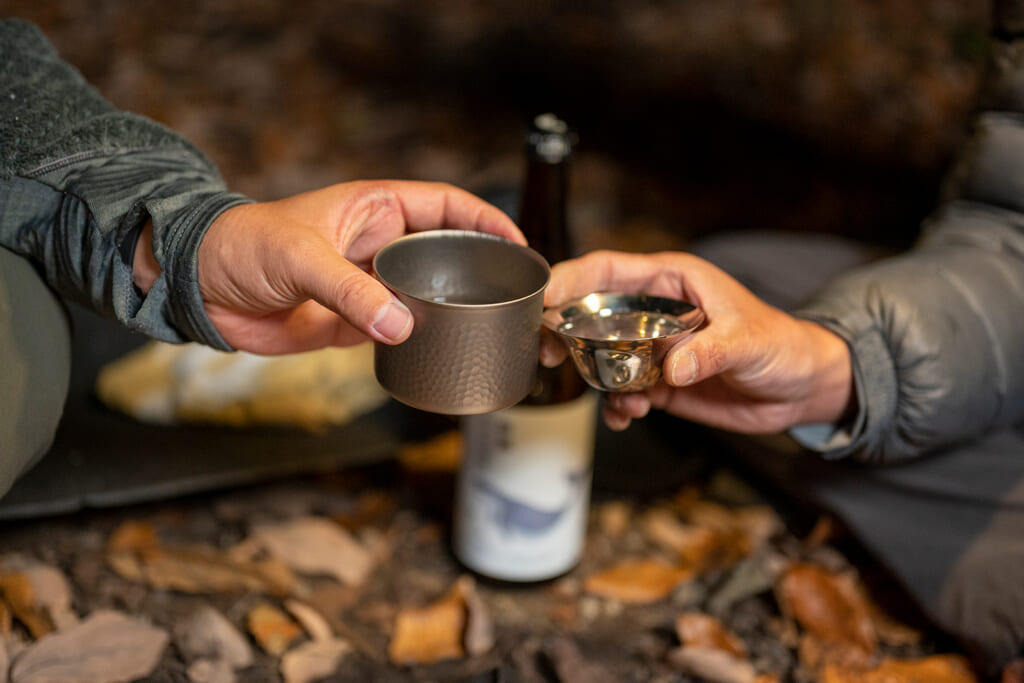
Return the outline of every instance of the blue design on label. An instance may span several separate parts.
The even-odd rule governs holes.
[[[566,476],[571,492],[565,505],[552,510],[541,509],[516,500],[503,493],[481,477],[474,477],[473,484],[477,490],[493,497],[497,503],[495,522],[506,534],[517,532],[527,535],[540,535],[553,528],[573,505],[589,479],[590,467],[578,472],[570,472]]]

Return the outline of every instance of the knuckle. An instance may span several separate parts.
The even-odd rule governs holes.
[[[380,298],[378,289],[379,285],[369,276],[357,271],[353,271],[339,277],[333,286],[332,298],[341,306],[348,310],[365,308],[372,309],[376,307],[377,300]]]

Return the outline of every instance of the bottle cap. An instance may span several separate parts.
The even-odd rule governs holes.
[[[551,112],[538,115],[534,117],[527,135],[526,142],[527,152],[530,157],[549,163],[558,163],[564,161],[572,154],[573,148],[577,142],[577,137],[574,131],[562,120]]]

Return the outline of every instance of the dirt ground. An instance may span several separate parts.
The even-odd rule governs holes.
[[[696,680],[749,681],[746,668],[719,665],[716,678],[698,678],[679,655],[678,617],[694,613],[713,615],[743,643],[743,658],[759,674],[775,674],[778,681],[817,681],[825,664],[865,658],[856,647],[844,645],[844,654],[814,655],[811,632],[801,627],[780,589],[780,578],[798,567],[815,567],[829,577],[850,576],[867,583],[885,615],[869,618],[878,637],[869,659],[916,658],[938,653],[955,655],[958,651],[919,623],[878,571],[843,534],[811,532],[812,516],[789,505],[769,505],[748,482],[726,469],[700,469],[685,486],[633,497],[596,490],[583,560],[569,575],[540,584],[516,585],[475,577],[476,615],[492,632],[481,652],[405,662],[393,649],[401,613],[437,604],[466,571],[451,554],[448,535],[453,475],[448,442],[429,458],[407,456],[375,466],[165,502],[3,525],[0,561],[21,555],[58,569],[69,583],[73,611],[82,617],[106,608],[144,619],[173,635],[145,682],[201,680],[194,663],[201,658],[182,636],[199,608],[218,610],[251,644],[252,660],[231,679],[248,682],[298,680],[282,675],[282,653],[259,647],[259,631],[251,620],[254,607],[298,599],[316,607],[332,633],[352,647],[336,670],[321,681],[687,681]],[[350,530],[362,545],[378,554],[369,577],[347,585],[321,572],[304,576],[302,590],[291,584],[283,593],[217,582],[215,553],[238,547],[259,527],[322,518]],[[758,513],[726,522],[732,531],[718,539],[719,563],[709,560],[694,576],[668,582],[634,567],[603,588],[593,578],[628,559],[664,563],[697,548],[681,536],[684,528],[718,529],[739,509]],[[151,569],[140,576],[126,571],[115,548],[127,525],[143,526],[155,532],[161,554],[152,548],[133,555]],[[833,588],[825,588],[817,598],[839,601],[828,618],[839,624],[852,616]],[[118,649],[99,636],[90,647],[109,647],[107,667],[120,660]],[[436,636],[452,628],[437,614],[428,630]],[[292,649],[312,639],[309,634],[288,633]],[[753,544],[743,540],[749,532],[759,537],[767,529],[764,539]],[[306,541],[298,527],[290,528],[300,544]]]

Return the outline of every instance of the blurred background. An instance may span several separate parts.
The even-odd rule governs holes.
[[[577,127],[581,140],[574,166],[571,217],[580,250],[610,247],[641,251],[683,247],[692,239],[728,229],[767,228],[831,232],[899,247],[909,243],[934,203],[944,169],[966,131],[985,64],[990,3],[985,0],[599,0],[584,3],[554,0],[160,0],[3,0],[4,13],[37,22],[67,59],[115,105],[154,118],[187,136],[217,163],[231,188],[257,199],[271,199],[345,180],[392,177],[446,181],[495,199],[516,188],[521,178],[520,140],[525,119],[550,109]]]
[[[37,23],[66,58],[116,106],[158,120],[189,138],[217,164],[231,189],[265,201],[351,179],[402,178],[450,182],[512,208],[524,169],[521,154],[523,126],[535,114],[551,110],[577,128],[580,140],[573,167],[570,217],[579,251],[611,247],[638,252],[684,247],[703,237],[732,230],[771,229],[832,233],[896,248],[909,245],[935,203],[946,167],[968,131],[987,61],[989,0],[225,0],[0,0],[0,13]],[[62,513],[83,502],[102,506],[263,477],[341,458],[379,457],[395,435],[364,422],[343,437],[255,431],[250,439],[205,429],[144,432],[89,403],[98,366],[142,342],[79,316],[71,400],[54,452],[5,501],[20,515]],[[410,470],[402,463],[398,475],[373,484],[388,494],[423,498],[404,538],[361,602],[386,617],[350,617],[381,651],[396,605],[435,598],[456,571],[439,526],[425,524],[450,501],[451,471]],[[123,513],[5,528],[3,550],[26,550],[73,570],[77,607],[115,605],[170,625],[190,604],[103,571],[102,546]],[[606,434],[598,440],[610,455],[595,467],[595,490],[622,508],[623,493],[640,494],[637,511],[702,468],[721,467],[722,447],[701,445],[653,416],[643,423],[664,440],[625,447]],[[237,516],[210,514],[205,500],[153,516],[161,533],[222,545],[237,539],[248,511],[304,511],[353,504],[364,473],[320,489],[330,507],[296,487],[254,496]],[[607,633],[579,637],[600,660],[638,668],[661,656],[665,635],[634,624],[627,610],[621,621],[609,616]],[[536,623],[560,625],[549,613],[576,600],[537,591],[495,600],[509,647],[533,637]],[[735,620],[773,670],[793,670],[795,657],[769,627],[775,608],[748,601]],[[153,681],[184,681],[181,654],[169,648]],[[586,572],[618,554],[620,545],[591,543]],[[263,657],[246,681],[276,680],[277,660]],[[245,603],[225,594],[214,602],[239,624]],[[365,658],[345,680],[367,680]],[[929,639],[912,652],[942,651]],[[859,553],[851,556],[865,575],[869,566]],[[898,585],[884,577],[880,584],[898,593]]]

